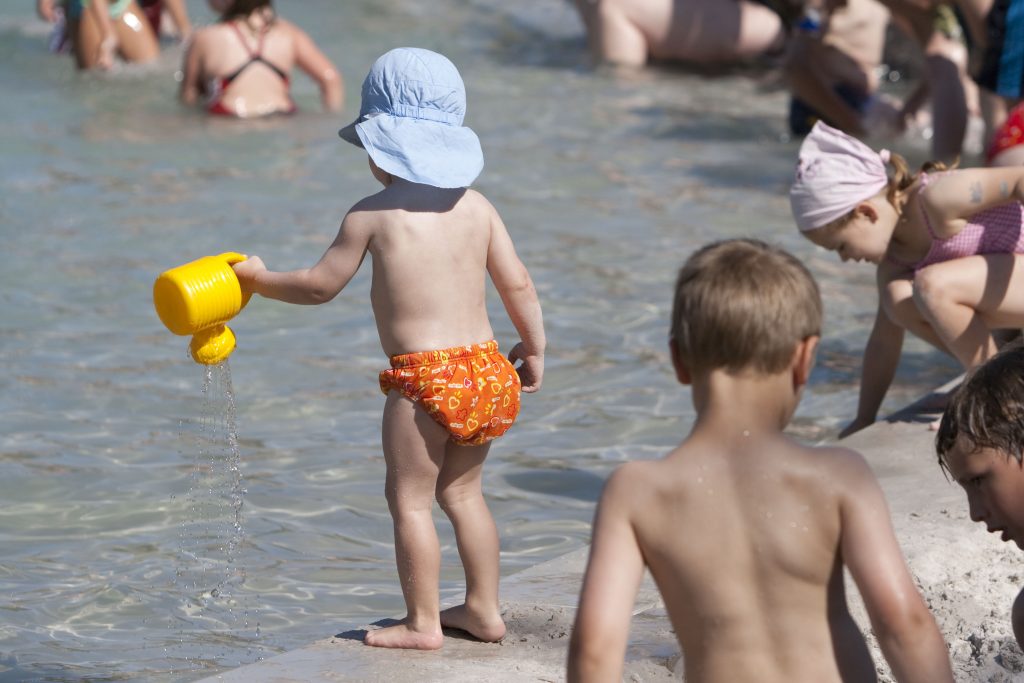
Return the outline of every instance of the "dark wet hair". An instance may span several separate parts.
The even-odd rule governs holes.
[[[272,0],[234,0],[221,16],[221,21],[228,21],[239,18],[246,18],[253,13],[264,8],[268,8],[273,13]]]
[[[935,446],[940,466],[947,470],[946,456],[960,437],[967,441],[972,451],[984,448],[994,449],[1014,458],[1020,463],[1024,457],[1024,347],[1018,343],[1002,351],[969,373],[959,388],[955,390],[945,411],[936,437]]]
[[[782,249],[754,239],[735,239],[715,242],[696,251],[682,267],[677,279],[672,317],[671,336],[682,360],[695,370],[704,371],[722,368],[735,372],[750,369],[766,374],[780,372],[791,362],[796,344],[812,336],[820,335],[822,320],[822,303],[817,285],[811,274],[799,260]]]

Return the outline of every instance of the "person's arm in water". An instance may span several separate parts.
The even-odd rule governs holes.
[[[202,58],[206,48],[206,32],[200,28],[191,38],[188,44],[183,58],[182,73],[182,79],[179,90],[179,100],[186,105],[194,105],[198,100],[203,90],[200,78]]]
[[[54,0],[37,0],[36,5],[37,14],[39,18],[49,23],[53,23],[57,21],[57,16],[54,4]]]
[[[187,40],[191,34],[192,30],[192,25],[188,15],[184,0],[164,0],[166,10],[170,16],[178,32],[178,38],[183,41]]]
[[[519,258],[505,226],[495,210],[491,207],[490,235],[487,257],[487,271],[521,340],[509,351],[508,358],[511,362],[522,361],[517,369],[522,385],[522,392],[531,393],[539,390],[543,378],[546,341],[541,308],[535,287],[525,266]]]
[[[644,562],[630,517],[630,498],[637,495],[635,477],[630,477],[632,464],[627,464],[614,472],[606,484],[595,515],[590,553],[569,646],[567,679],[570,683],[621,682],[633,608],[644,570]]]
[[[323,108],[327,111],[334,112],[340,111],[343,106],[343,83],[342,76],[332,63],[317,46],[310,36],[293,24],[289,24],[295,40],[296,65],[313,79],[319,86]]]
[[[91,0],[86,11],[90,12],[99,28],[101,39],[97,46],[98,53],[95,59],[96,65],[103,69],[109,69],[113,66],[114,60],[119,44],[111,19],[107,0]]]
[[[995,168],[966,168],[949,172],[935,178],[920,194],[923,209],[929,219],[936,238],[947,239],[957,234],[973,214],[1011,202],[1024,200],[1024,167],[999,167]]]
[[[839,503],[841,530],[841,555],[862,597],[880,647],[897,681],[904,683],[954,683],[947,647],[933,617],[920,594],[906,565],[891,523],[887,504],[881,488],[863,457],[852,451],[837,451],[836,470],[833,481],[842,482]]]
[[[882,289],[887,283],[887,268],[884,262],[878,269],[879,302],[875,320],[862,356],[861,378],[857,413],[855,419],[840,432],[839,438],[844,438],[874,423],[881,405],[895,375],[901,356],[905,333],[905,329],[892,320],[881,304]]]
[[[322,304],[332,300],[354,276],[363,260],[369,245],[370,235],[368,221],[353,211],[346,216],[336,238],[317,263],[312,268],[283,272],[269,271],[259,257],[254,256],[233,266],[243,290],[288,303],[308,305]]]

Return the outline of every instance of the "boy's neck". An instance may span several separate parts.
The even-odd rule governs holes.
[[[692,396],[697,415],[697,420],[693,430],[724,436],[731,434],[780,433],[789,422],[799,400],[799,387],[794,387],[793,374],[790,370],[775,374],[761,374],[747,371],[737,374],[729,373],[721,369],[716,369],[702,376],[693,378]]]

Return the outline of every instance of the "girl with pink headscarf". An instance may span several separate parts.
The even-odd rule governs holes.
[[[877,152],[854,138],[819,121],[802,144],[790,199],[797,226],[815,244],[838,253],[843,260],[868,261],[878,266],[879,308],[865,352],[857,418],[841,432],[842,437],[872,423],[895,373],[906,329],[957,358],[967,368],[975,366],[996,352],[991,330],[1024,327],[1024,205],[1024,168],[977,168],[948,170],[940,164],[926,163],[918,174],[910,173],[903,158],[887,151]]]

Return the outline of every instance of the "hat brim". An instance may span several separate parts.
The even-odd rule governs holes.
[[[380,114],[353,123],[339,131],[339,135],[347,141],[364,148],[377,166],[386,172],[409,181],[441,188],[458,188],[470,186],[483,169],[484,161],[479,139],[470,128],[428,120]]]

